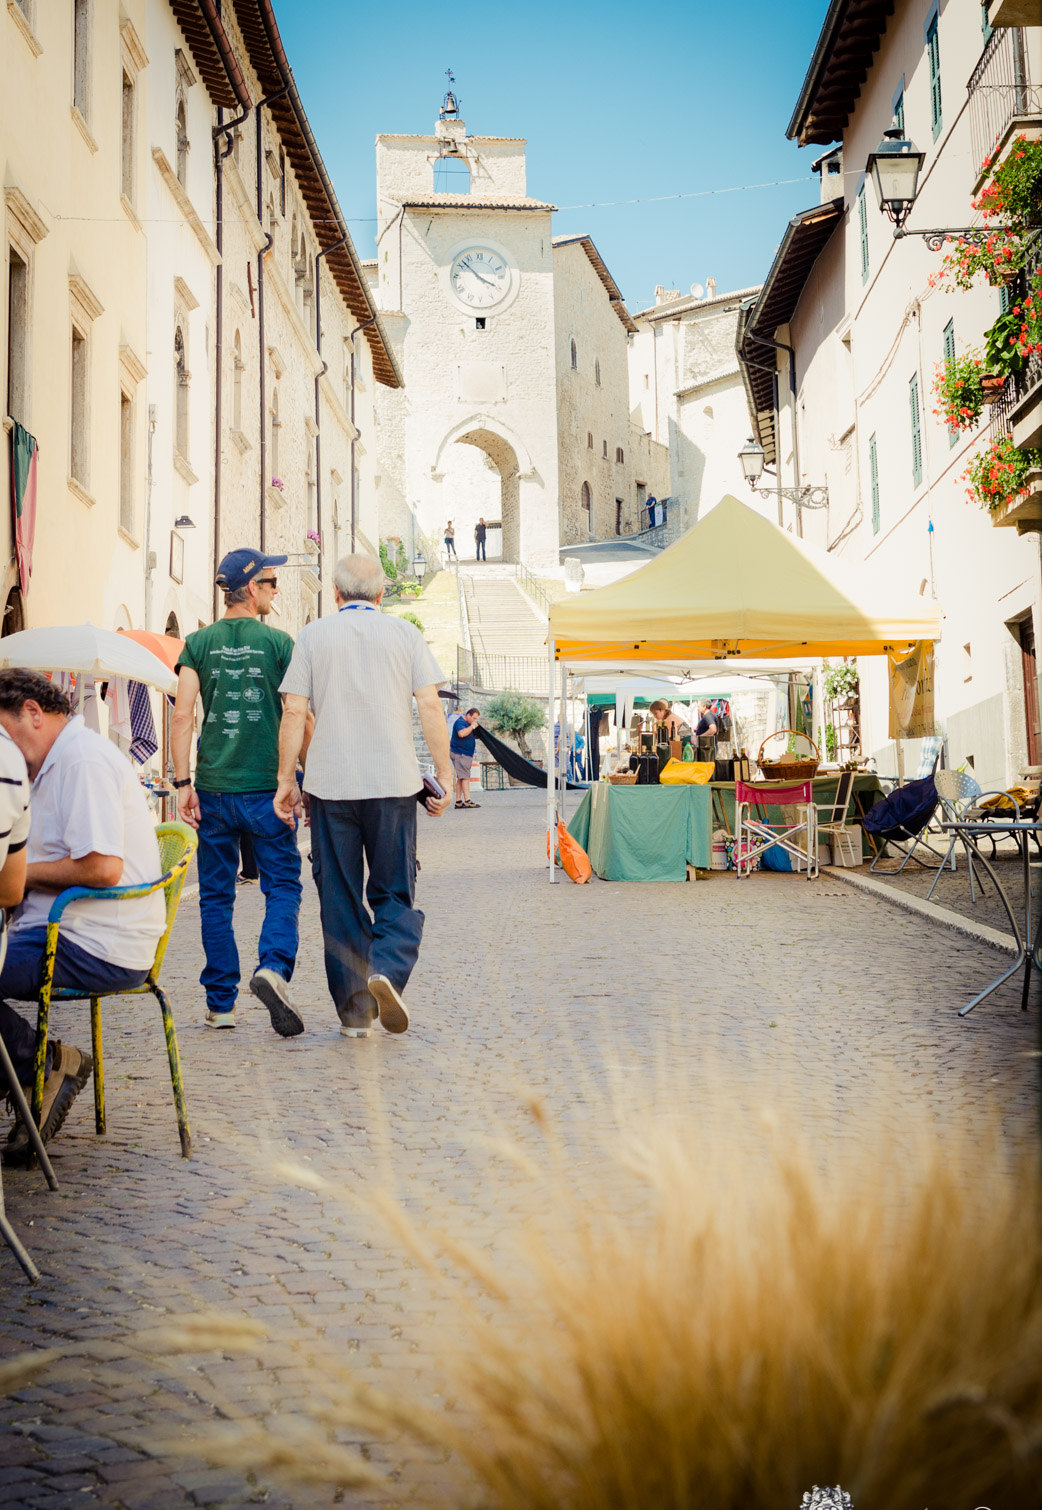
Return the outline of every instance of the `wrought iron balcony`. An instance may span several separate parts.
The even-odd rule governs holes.
[[[974,173],[978,174],[985,158],[995,152],[1014,125],[1033,119],[1042,120],[1042,82],[1030,79],[1028,61],[1021,28],[1003,27],[993,32],[967,85],[972,160]]]
[[[996,434],[1001,431],[1012,430],[1021,417],[1020,411],[1025,399],[1034,392],[1037,406],[1042,406],[1042,357],[1033,352],[1021,370],[1009,378],[1001,400],[991,408],[991,433]],[[1042,269],[1042,234],[1036,236],[1022,270],[1008,286],[1008,306],[1014,306],[1024,301],[1030,283]]]

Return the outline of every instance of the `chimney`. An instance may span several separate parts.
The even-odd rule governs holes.
[[[716,294],[717,280],[712,276],[706,278],[706,298],[710,300],[714,299]]]

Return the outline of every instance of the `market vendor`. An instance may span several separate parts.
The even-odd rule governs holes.
[[[692,739],[692,732],[690,726],[681,717],[674,713],[669,704],[664,700],[658,700],[650,704],[649,710],[654,720],[656,725],[665,725],[667,739],[672,740]]]
[[[698,703],[699,720],[695,730],[695,737],[697,741],[699,758],[703,760],[715,760],[718,726],[716,716],[710,704],[706,700]]]

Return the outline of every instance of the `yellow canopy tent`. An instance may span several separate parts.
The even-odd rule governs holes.
[[[549,615],[548,658],[551,729],[555,718],[554,662],[560,662],[560,704],[565,709],[566,664],[607,661],[687,664],[748,658],[792,663],[829,656],[907,655],[918,641],[935,641],[940,635],[940,612],[934,600],[907,599],[863,567],[836,558],[787,533],[732,496],[725,496],[717,507],[663,553],[620,582],[553,603]],[[562,761],[555,757],[552,779],[547,782],[547,828],[553,832],[564,797],[557,795]],[[822,695],[819,671],[815,701]]]
[[[936,603],[922,599],[907,601],[854,565],[829,555],[788,534],[733,497],[727,496],[689,532],[641,569],[616,583],[554,603],[549,613],[549,635],[555,659],[570,662],[619,658],[628,661],[708,660],[741,657],[783,660],[905,652],[917,641],[939,638],[939,613]]]

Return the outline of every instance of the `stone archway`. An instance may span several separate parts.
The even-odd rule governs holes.
[[[438,527],[451,518],[456,530],[457,548],[465,556],[472,554],[472,531],[479,515],[501,526],[501,559],[514,563],[521,560],[522,536],[521,481],[537,477],[530,457],[522,441],[489,415],[477,414],[453,428],[441,441],[432,470],[432,477],[440,486],[444,517]],[[460,447],[475,449],[485,457],[485,467],[469,465],[460,456]]]
[[[520,499],[518,458],[510,443],[490,430],[476,429],[458,438],[457,444],[471,446],[484,453],[499,476],[499,518],[501,522],[502,538],[501,556],[504,561],[515,562],[520,561]]]

